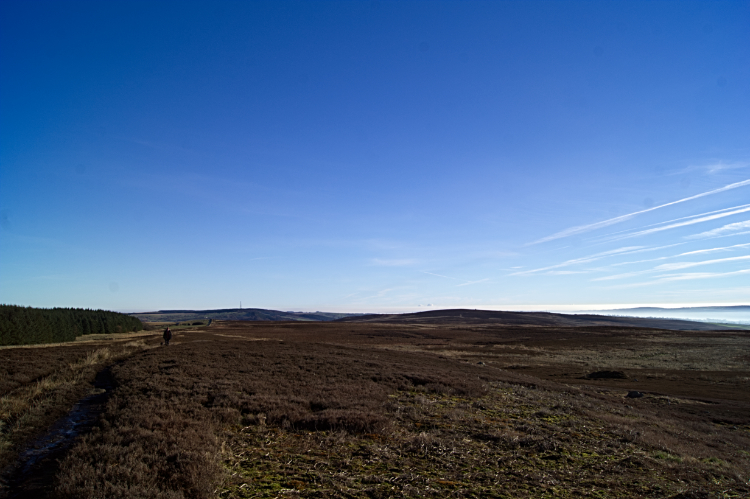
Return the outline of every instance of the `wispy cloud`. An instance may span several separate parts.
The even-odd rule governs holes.
[[[663,282],[676,281],[700,279],[723,277],[746,274],[750,273],[750,268],[736,271],[713,273],[702,273],[698,272],[690,273],[673,274],[661,276],[654,282]]]
[[[484,282],[489,280],[489,278],[482,279],[473,281],[465,281],[465,280],[447,276],[430,272],[425,271],[421,271],[422,273],[439,277],[452,280],[461,281],[463,282],[455,287],[460,287],[474,284]]]
[[[568,260],[559,264],[525,271],[521,271],[509,274],[510,276],[521,275],[525,275],[542,272],[569,266],[596,261],[604,258],[659,250],[680,245],[685,243],[674,244],[656,247],[632,246],[598,253],[581,258]]]
[[[745,231],[727,234],[713,237],[715,238],[720,238],[736,236],[741,235],[750,234],[750,229],[749,231]]]
[[[721,227],[698,234],[687,236],[686,239],[698,239],[718,237],[723,235],[732,234],[741,230],[750,229],[750,220],[745,220],[747,221],[738,222],[725,225]]]
[[[656,271],[668,271],[679,270],[692,267],[706,265],[729,262],[731,261],[746,260],[750,259],[750,255],[745,255],[743,256],[733,257],[695,262],[682,262],[663,264],[656,267]]]
[[[713,163],[699,167],[701,169],[705,170],[707,173],[712,174],[718,173],[725,170],[731,170],[736,169],[747,168],[750,164],[750,163],[746,162],[741,162],[727,163],[720,161],[719,162]]]
[[[742,275],[750,273],[750,268],[735,271],[725,272],[696,272],[673,274],[667,274],[659,276],[653,280],[616,286],[612,286],[611,289],[631,288],[649,286],[670,282],[714,278],[730,277],[738,275]]]
[[[395,290],[400,289],[399,287],[395,287],[393,288],[387,288],[376,292],[376,294],[362,298],[361,300],[366,300],[374,298],[380,298],[391,292]]]
[[[601,236],[601,239],[605,240],[609,240],[610,236],[615,236],[615,235],[644,229],[651,227],[655,227],[664,225],[683,220],[693,219],[717,213],[721,213],[746,207],[750,207],[750,204],[747,204],[703,213],[660,222],[643,226],[638,229],[628,229],[614,232]]]
[[[665,175],[680,175],[693,172],[704,172],[708,174],[715,174],[727,170],[732,170],[750,167],[750,162],[736,161],[738,162],[726,162],[721,160],[702,164],[692,165],[682,168],[666,172]]]
[[[663,264],[647,270],[625,273],[601,277],[591,280],[594,281],[602,281],[619,279],[631,277],[639,275],[680,270],[700,266],[731,262],[735,261],[750,260],[750,255],[745,255],[743,256],[733,257],[695,262],[680,262]]]
[[[746,243],[744,244],[740,244],[729,246],[690,251],[691,252],[684,252],[679,254],[644,260],[614,263],[608,267],[613,267],[658,261],[675,258],[700,254],[703,254],[720,251],[732,251],[732,250],[750,247],[750,243]]]
[[[706,216],[668,225],[630,233],[610,238],[609,241],[616,241],[645,235],[662,231],[695,224],[714,220],[725,217],[750,211],[750,205],[743,208],[735,210]]]
[[[424,271],[422,271],[422,273],[439,277],[448,279],[461,281],[463,280],[459,279],[430,272]]]
[[[418,260],[412,259],[385,259],[375,258],[371,260],[371,265],[380,266],[398,267],[399,266],[410,266],[419,263]]]
[[[459,287],[466,286],[483,282],[489,281],[489,278],[485,278],[483,279],[474,281],[470,281],[457,285],[457,287]]]
[[[612,275],[591,279],[591,281],[604,281],[621,279],[647,274],[655,272],[652,268],[647,270],[630,272]]]
[[[750,185],[750,179],[727,185],[723,187],[702,193],[650,208],[591,224],[573,227],[540,239],[528,244],[537,244],[591,231],[629,220],[638,215],[681,203],[693,200],[744,186]]]
[[[737,249],[746,248],[750,247],[750,243],[746,243],[742,244],[738,244],[724,247],[701,249],[703,250],[696,250],[688,252],[683,253],[675,256],[685,256],[689,255],[702,254],[719,251],[728,251]]]

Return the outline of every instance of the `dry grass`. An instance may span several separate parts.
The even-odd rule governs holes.
[[[388,412],[389,394],[399,389],[418,389],[425,393],[482,394],[482,385],[476,376],[471,377],[426,363],[409,367],[410,357],[366,355],[359,351],[312,344],[281,343],[277,341],[243,342],[212,335],[212,340],[187,342],[184,336],[181,344],[147,351],[113,368],[112,372],[118,387],[104,414],[101,429],[91,434],[75,447],[62,465],[57,490],[61,497],[114,497],[125,496],[172,497],[177,493],[189,497],[211,497],[223,478],[218,437],[226,425],[263,425],[292,431],[337,432],[344,434],[365,434],[385,431],[391,423]]]
[[[476,398],[397,392],[391,396],[392,425],[387,432],[363,435],[339,432],[292,432],[259,424],[229,432],[225,462],[232,476],[220,497],[276,497],[280,494],[299,497],[666,497],[689,491],[731,490],[740,495],[746,475],[727,477],[747,465],[747,460],[737,459],[718,468],[700,460],[698,449],[675,442],[653,441],[653,434],[661,434],[662,427],[643,433],[641,428],[656,423],[654,419],[640,415],[638,410],[617,409],[577,393],[558,393],[494,382],[487,396]],[[612,409],[621,413],[610,418],[605,417]],[[702,445],[702,452],[717,452]]]
[[[750,334],[717,337],[705,336],[700,337],[680,338],[678,342],[673,338],[653,337],[639,338],[639,342],[644,342],[637,348],[611,348],[598,352],[589,348],[573,348],[567,350],[539,348],[538,360],[553,363],[575,363],[587,366],[595,366],[603,368],[642,369],[725,371],[747,370],[747,362],[742,359],[743,352],[750,351]]]
[[[218,325],[213,332],[184,334],[178,346],[147,351],[113,370],[119,386],[100,430],[87,437],[64,462],[57,486],[63,497],[123,497],[129,493],[145,497],[466,497],[676,497],[680,494],[725,493],[726,498],[748,494],[750,426],[739,429],[684,410],[697,405],[652,395],[633,400],[587,388],[574,388],[426,352],[402,352],[370,347],[355,334],[332,334],[335,326],[295,325]],[[391,330],[379,337],[381,346],[403,338],[403,331]]]
[[[260,497],[666,497],[747,497],[750,492],[750,407],[741,390],[748,377],[744,371],[700,371],[702,385],[740,391],[733,399],[707,402],[688,395],[650,392],[638,399],[625,399],[626,385],[604,387],[606,383],[627,383],[631,380],[597,381],[576,379],[577,387],[546,380],[535,371],[499,369],[508,359],[493,357],[499,349],[529,352],[519,359],[532,365],[564,339],[570,351],[609,359],[609,352],[626,351],[641,340],[631,333],[521,328],[410,327],[347,324],[214,323],[210,329],[180,333],[169,347],[145,349],[111,368],[117,386],[97,429],[78,442],[63,461],[55,485],[58,497],[155,497],[159,498]],[[653,372],[653,383],[681,383],[680,371]],[[668,332],[673,350],[694,348],[700,336],[687,334],[685,344]],[[641,333],[646,351],[655,343],[656,332]],[[77,360],[77,365],[104,355],[93,351]],[[728,339],[723,346],[731,352],[737,345]]]
[[[551,341],[527,343],[516,341],[493,343],[477,349],[477,343],[465,343],[454,341],[438,343],[383,345],[384,348],[412,351],[432,352],[442,355],[470,359],[502,359],[508,363],[521,363],[532,362],[543,365],[560,364],[573,364],[585,367],[628,369],[657,369],[664,370],[747,371],[747,353],[750,349],[750,334],[733,332],[729,333],[664,332],[660,334],[646,333],[636,334],[632,333],[615,342],[609,341],[599,345],[578,338],[574,342]],[[459,330],[470,335],[480,332],[490,337],[502,328],[473,326]],[[592,339],[597,337],[596,331],[592,331]]]
[[[25,350],[26,355],[7,362],[3,367],[6,374],[10,374],[0,386],[6,388],[0,399],[0,470],[13,461],[23,443],[36,435],[59,417],[65,414],[74,402],[86,395],[90,389],[90,383],[99,369],[116,359],[125,357],[142,348],[142,345],[128,344],[118,348],[93,346],[85,349],[73,349],[43,350],[41,352],[53,355],[39,355],[40,351],[32,348]],[[16,354],[24,351],[14,350]]]
[[[24,349],[22,350],[33,349],[49,349],[47,348],[57,349],[61,347],[71,347],[78,348],[81,344],[92,343],[96,343],[125,340],[133,338],[143,338],[145,339],[158,337],[158,333],[151,331],[144,330],[144,331],[121,333],[96,334],[77,336],[74,341],[70,342],[56,343],[49,343],[26,345],[4,345],[0,346],[0,351],[5,350]]]

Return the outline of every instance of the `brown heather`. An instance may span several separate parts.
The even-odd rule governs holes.
[[[169,347],[152,348],[135,353],[112,368],[116,386],[98,426],[71,449],[56,476],[54,496],[63,498],[354,497],[648,497],[685,498],[748,497],[750,472],[750,375],[734,357],[746,354],[749,343],[746,333],[685,333],[638,329],[575,328],[327,323],[224,323],[177,334]],[[617,369],[625,372],[625,379],[585,379],[587,373]],[[705,363],[696,370],[679,367],[693,358]],[[646,396],[625,399],[628,390],[641,390]],[[668,356],[653,345],[664,344]]]
[[[123,358],[144,347],[145,342],[114,342],[105,348],[102,343],[68,344],[54,348],[49,346],[37,346],[22,348],[13,347],[0,349],[0,472],[12,464],[24,442],[36,436],[57,419],[67,413],[75,402],[88,394],[95,375],[104,366],[119,358]]]

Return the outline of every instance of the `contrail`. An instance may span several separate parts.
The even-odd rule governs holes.
[[[744,181],[738,182],[716,189],[654,207],[609,219],[591,224],[569,228],[549,236],[540,239],[528,244],[530,245],[537,244],[578,234],[605,227],[628,220],[637,215],[649,212],[677,204],[689,201],[710,195],[741,187],[750,185],[750,179]]]
[[[524,271],[520,271],[508,275],[524,275],[568,266],[582,263],[586,263],[614,255],[627,254],[643,249],[643,246],[630,246],[599,253],[585,257],[570,260],[554,265],[541,268]]]
[[[616,263],[609,266],[611,267],[615,267],[633,264],[658,261],[685,256],[697,254],[711,253],[711,252],[731,250],[737,248],[743,248],[750,247],[750,243],[745,243],[729,246],[721,247],[704,249],[681,253],[679,254],[650,259]]]
[[[742,270],[720,273],[687,273],[670,275],[666,275],[660,278],[657,282],[662,282],[682,280],[686,280],[708,278],[721,277],[744,274],[750,273],[750,269],[742,269]]]
[[[423,271],[420,272],[431,275],[449,279],[462,281],[463,280],[459,279],[442,275],[434,273]]]
[[[728,232],[730,233],[745,229],[750,227],[750,220],[740,222],[728,224],[721,227],[698,234],[691,235],[686,237],[686,239],[691,239],[710,238],[718,236]]]
[[[483,282],[489,280],[489,278],[485,278],[480,280],[474,281],[465,281],[461,279],[451,277],[438,274],[424,271],[420,271],[423,273],[448,279],[462,281],[462,284],[457,285],[457,287],[469,285],[478,283]]]
[[[675,274],[665,274],[654,280],[613,286],[609,287],[609,289],[620,289],[650,286],[672,281],[688,280],[723,277],[750,273],[750,268],[735,271],[716,273],[703,273],[699,272]]]
[[[484,282],[489,280],[489,278],[485,278],[483,279],[474,281],[470,281],[457,285],[457,287],[465,286],[478,283]]]
[[[592,279],[592,281],[602,281],[619,279],[638,275],[670,271],[681,270],[698,266],[709,265],[733,261],[747,260],[750,259],[750,255],[743,255],[745,256],[732,257],[694,262],[682,262],[663,264],[651,269],[627,273],[608,276]]]
[[[673,224],[639,231],[607,239],[610,241],[615,241],[630,238],[680,227],[713,220],[733,215],[750,211],[750,207],[727,212],[720,213]]]
[[[750,204],[746,204],[737,206],[703,213],[679,218],[647,225],[641,227],[641,229],[663,225],[682,220],[692,219],[700,217],[717,213],[721,213],[750,206]],[[624,233],[631,232],[639,229],[627,229],[620,231],[614,232],[601,236],[602,239],[607,240],[611,236]]]

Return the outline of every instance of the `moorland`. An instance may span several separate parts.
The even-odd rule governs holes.
[[[325,312],[288,312],[267,309],[249,308],[237,308],[232,309],[192,310],[163,310],[130,314],[144,322],[176,322],[210,320],[251,321],[330,321],[353,315],[363,315]]]
[[[657,497],[674,498],[747,497],[750,492],[750,334],[743,330],[692,331],[601,325],[504,324],[499,321],[464,320],[378,321],[364,317],[332,322],[218,322],[177,330],[171,345],[163,347],[158,331],[98,338],[56,346],[0,348],[2,494],[12,497],[157,497],[161,498],[264,497]],[[92,390],[107,391],[95,424],[45,464],[42,481],[23,474],[25,451],[56,419]],[[111,382],[106,388],[93,388],[92,381],[105,367]]]

